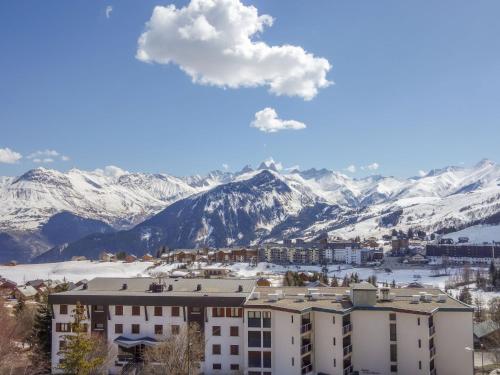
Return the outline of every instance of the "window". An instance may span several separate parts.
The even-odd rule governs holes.
[[[94,311],[97,312],[104,312],[104,306],[102,305],[95,305],[94,307]]]
[[[417,325],[420,326],[420,317],[418,317],[417,320]]]
[[[390,344],[390,361],[393,362],[397,362],[397,345],[395,344]]]
[[[221,336],[221,327],[219,326],[212,326],[212,336]]]
[[[261,332],[259,331],[249,331],[248,334],[248,347],[261,347]]]
[[[171,328],[171,333],[174,335],[178,335],[180,331],[180,329],[179,325],[172,325]]]
[[[396,324],[390,324],[390,340],[392,341],[396,341],[397,339]]]
[[[239,364],[231,364],[230,367],[231,370],[239,370]]]
[[[271,332],[269,331],[264,331],[263,334],[263,347],[268,348],[272,347],[271,346]]]
[[[61,340],[60,342],[59,340],[59,349],[62,350],[66,349],[66,342],[65,340]]]
[[[163,333],[163,325],[155,325],[154,328],[155,334],[158,335],[162,335]]]
[[[259,351],[249,351],[248,354],[248,367],[259,368],[261,367],[261,352]]]
[[[233,355],[239,355],[239,345],[230,345],[230,354]]]
[[[115,315],[120,316],[124,315],[123,314],[123,306],[121,305],[116,305],[115,308]]]
[[[162,316],[163,314],[163,310],[162,306],[155,306],[154,309],[154,316]]]
[[[333,366],[336,367],[336,360],[334,357],[333,362]]]
[[[291,344],[294,345],[294,338],[292,335],[291,340]]]
[[[138,324],[132,324],[131,329],[132,334],[139,334],[140,332],[140,325]]]
[[[335,316],[332,316],[332,324],[335,324]]]
[[[215,317],[224,317],[225,315],[225,309],[220,307],[216,307],[218,308],[212,308],[212,316]]]
[[[71,324],[67,323],[56,323],[56,332],[71,332]]]
[[[337,338],[333,337],[333,344],[335,347],[336,343],[336,339]]]
[[[239,336],[239,327],[237,326],[231,326],[230,329],[230,336],[235,337]]]
[[[391,365],[391,372],[397,372],[397,365]]]
[[[220,355],[221,353],[221,345],[219,344],[213,344],[212,347],[212,354],[215,355]]]
[[[242,317],[243,311],[243,309],[241,308],[227,308],[226,311],[226,317]]]
[[[123,332],[123,324],[115,324],[115,333],[118,334],[122,334]]]
[[[271,352],[263,352],[263,367],[266,368],[271,368]]]
[[[389,314],[389,318],[391,321],[395,321],[396,319],[396,313],[391,313]]]
[[[140,314],[140,306],[132,306],[132,315],[135,316],[139,316]]]
[[[259,311],[249,311],[248,314],[248,326],[251,327],[261,327],[261,312]]]
[[[291,321],[292,325],[294,321],[294,317],[292,314],[291,316]]]
[[[213,370],[220,370],[222,367],[220,363],[213,363],[213,367],[212,365]]]
[[[173,306],[171,309],[171,315],[175,317],[181,316],[180,315],[180,308],[177,306]]]
[[[418,347],[421,348],[421,339],[418,339]]]
[[[193,314],[201,314],[201,308],[196,306],[197,307],[191,307],[190,312]]]
[[[423,369],[422,368],[422,362],[420,361],[419,360],[418,365],[419,370]]]
[[[62,315],[67,315],[68,313],[68,305],[60,305],[59,312]]]
[[[263,321],[263,327],[265,328],[267,328],[271,327],[271,312],[267,311],[262,313]]]
[[[99,331],[104,330],[104,323],[94,323],[94,330]]]
[[[294,366],[295,360],[294,362],[294,357],[291,358],[291,362],[292,368]]]

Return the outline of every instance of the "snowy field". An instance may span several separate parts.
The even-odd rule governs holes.
[[[451,238],[458,242],[458,237],[468,237],[470,243],[479,243],[495,241],[500,241],[500,225],[476,225],[464,229],[460,231],[444,235],[445,238]]]
[[[25,264],[14,266],[0,266],[0,276],[5,277],[19,283],[35,279],[65,280],[74,282],[84,279],[91,279],[95,277],[146,277],[159,272],[168,272],[175,271],[179,265],[175,264],[166,264],[155,267],[152,262],[142,262],[128,263],[118,262],[73,261],[66,262],[39,264]],[[386,282],[391,283],[393,279],[399,284],[407,284],[415,281],[428,286],[443,288],[448,276],[432,277],[430,269],[423,268],[401,269],[388,273],[383,270],[375,270],[371,268],[354,268],[347,265],[329,265],[328,277],[342,278],[346,275],[356,272],[362,280],[372,275],[376,275],[379,282]],[[212,264],[211,267],[224,267],[229,269],[234,276],[238,277],[251,278],[261,276],[278,278],[288,270],[303,272],[321,272],[321,266],[283,266],[265,263],[260,263],[256,266],[251,266],[246,263],[236,263],[226,266],[219,264]],[[178,270],[179,275],[186,270]],[[192,269],[197,270],[196,264]]]

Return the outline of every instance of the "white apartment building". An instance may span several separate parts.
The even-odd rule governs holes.
[[[101,332],[112,346],[113,361],[109,369],[110,374],[119,374],[126,363],[143,360],[141,354],[144,347],[157,344],[166,336],[174,334],[193,321],[201,325],[205,343],[205,360],[200,369],[204,375],[298,375],[313,374],[345,375],[349,374],[456,375],[470,375],[472,371],[472,355],[464,348],[473,346],[472,323],[472,308],[444,294],[439,289],[376,288],[367,283],[354,284],[351,288],[257,287],[254,280],[220,279],[166,279],[160,285],[148,278],[120,279],[97,278],[78,289],[48,296],[54,312],[52,365],[55,374],[60,360],[58,353],[64,335],[70,334],[71,311],[78,302],[84,305],[89,332]]]

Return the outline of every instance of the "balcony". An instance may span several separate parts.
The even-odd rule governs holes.
[[[350,355],[348,354],[352,353],[352,345],[348,345],[343,348],[344,357]]]
[[[344,369],[344,375],[347,375],[352,374],[353,370],[353,369],[352,365],[350,365]]]
[[[307,354],[308,353],[312,351],[312,343],[310,343],[303,345],[301,348],[301,355]]]
[[[433,325],[429,327],[429,336],[430,336],[434,335],[435,331],[435,326]]]
[[[347,323],[349,324],[344,325],[342,329],[343,335],[345,335],[351,332],[352,330],[352,323]]]
[[[303,324],[301,327],[301,334],[303,334],[312,330],[312,323],[308,322],[310,323]]]
[[[134,356],[131,354],[118,354],[117,356],[116,363],[119,364],[124,364],[126,363],[131,362],[134,360]]]
[[[436,352],[436,348],[434,346],[430,348],[430,358],[433,358],[435,356]]]
[[[308,364],[308,365],[303,366],[301,370],[301,374],[303,375],[307,374],[312,373],[313,369],[313,368],[312,364]]]

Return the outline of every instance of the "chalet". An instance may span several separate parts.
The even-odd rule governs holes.
[[[13,295],[17,300],[32,300],[37,298],[39,293],[35,288],[30,285],[26,285],[22,286],[19,286],[14,290]]]
[[[483,347],[488,348],[497,347],[500,339],[500,325],[492,320],[488,320],[478,323],[474,323],[473,329],[474,339],[474,345],[477,349]]]
[[[0,281],[0,296],[6,297],[12,295],[14,295],[13,294],[17,287],[17,283],[11,280],[3,278],[1,278]]]
[[[99,260],[103,262],[112,262],[116,261],[116,257],[115,254],[107,252],[101,252],[99,256]]]
[[[29,285],[36,289],[39,292],[45,292],[47,289],[47,285],[44,280],[40,279],[34,279],[36,280],[31,280],[27,282],[26,281],[26,285]]]
[[[144,262],[150,262],[154,260],[154,257],[150,254],[148,253],[144,255],[141,258],[141,260]]]
[[[136,261],[137,261],[137,256],[133,255],[134,254],[130,254],[125,257],[125,262],[128,263],[132,263]]]
[[[73,256],[71,259],[71,261],[85,261],[88,259],[84,256]]]

